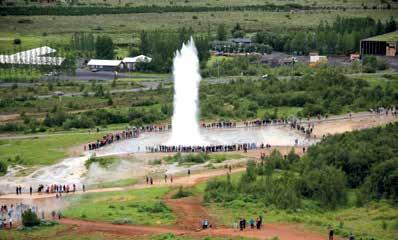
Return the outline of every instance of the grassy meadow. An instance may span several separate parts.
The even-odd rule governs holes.
[[[14,139],[0,140],[0,154],[4,160],[10,159],[11,163],[26,165],[48,165],[56,163],[59,160],[68,156],[68,148],[96,140],[103,135],[100,133],[94,133],[90,134],[84,133],[65,133],[67,134],[51,135],[52,136],[35,137],[27,139]]]
[[[151,188],[149,189],[129,190],[124,192],[104,193],[91,193],[68,198],[70,205],[64,212],[65,217],[92,220],[97,220],[120,224],[156,225],[170,225],[174,223],[175,219],[171,211],[160,199],[170,190],[167,188]]]

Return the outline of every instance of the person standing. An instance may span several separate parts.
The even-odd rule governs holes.
[[[19,195],[19,189],[17,185],[16,190],[16,195]]]
[[[239,225],[240,231],[243,231],[243,219],[241,218],[239,222]]]
[[[83,183],[82,188],[83,192],[85,192],[85,185]]]
[[[254,220],[252,217],[249,222],[250,224],[251,229],[254,229]]]
[[[189,168],[188,171],[188,176],[190,176],[191,172]]]
[[[334,231],[335,230],[331,229],[329,231],[329,240],[333,240],[334,236]]]
[[[30,195],[32,195],[33,190],[31,185],[29,189]]]

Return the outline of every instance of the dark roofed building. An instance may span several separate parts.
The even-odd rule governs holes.
[[[233,38],[229,40],[232,42],[238,44],[247,45],[245,44],[250,44],[252,43],[251,39],[245,38]]]
[[[392,56],[396,56],[397,54],[398,36],[398,31],[397,31],[389,33],[361,40],[360,45],[360,54],[363,55],[377,55]]]

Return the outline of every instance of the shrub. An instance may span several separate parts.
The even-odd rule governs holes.
[[[185,190],[184,190],[182,186],[180,186],[178,192],[171,197],[174,199],[184,198],[192,195],[193,195],[193,193],[189,191]]]
[[[21,39],[17,38],[13,40],[14,45],[20,45],[22,43]]]
[[[157,213],[161,213],[170,212],[170,210],[163,201],[159,201],[151,205],[140,205],[138,208],[138,212],[142,212]]]
[[[124,219],[117,219],[113,221],[112,220],[112,224],[121,225],[127,224],[131,224],[133,223],[132,220],[127,218],[122,218]]]
[[[28,227],[38,226],[40,223],[40,221],[35,213],[30,209],[29,209],[22,213],[22,222],[23,226]]]
[[[0,160],[0,176],[2,176],[6,174],[8,169],[8,163],[6,161],[2,160]]]

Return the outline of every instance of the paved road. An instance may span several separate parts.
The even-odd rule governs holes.
[[[60,76],[47,76],[43,77],[43,80],[50,80],[54,79],[59,80],[86,80],[86,81],[95,79],[96,80],[113,80],[115,76],[114,72],[102,71],[94,72],[84,69],[77,69],[76,72],[75,76],[62,75]],[[126,73],[118,73],[118,78],[136,78],[155,79],[159,79],[163,78],[162,76],[150,75],[133,75]]]

